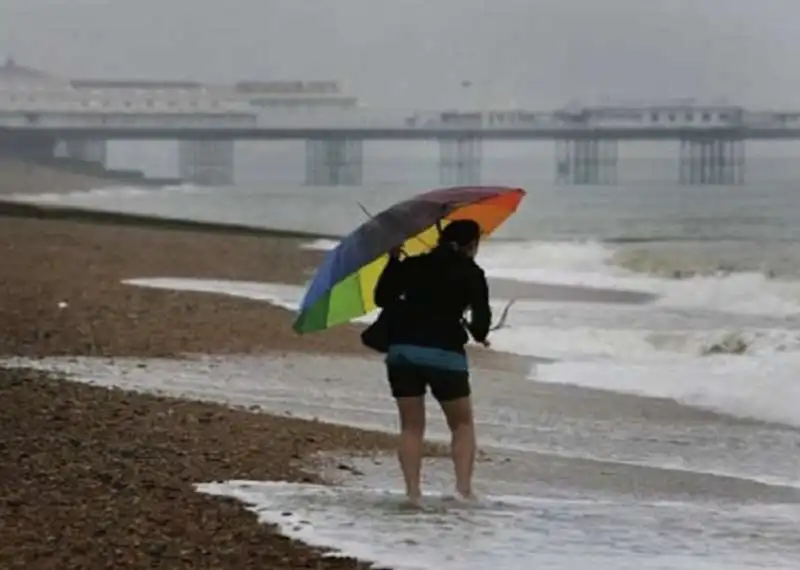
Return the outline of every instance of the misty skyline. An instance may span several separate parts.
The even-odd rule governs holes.
[[[434,108],[467,103],[500,106],[514,105],[533,109],[559,107],[573,100],[588,104],[608,101],[659,100],[694,97],[706,103],[725,97],[729,102],[755,107],[800,107],[800,73],[793,60],[800,43],[796,30],[800,7],[796,0],[764,0],[760,3],[741,0],[485,0],[336,0],[238,0],[228,3],[199,0],[0,0],[0,58],[12,54],[19,63],[67,76],[160,78],[232,81],[243,79],[337,79],[367,105]],[[461,87],[464,80],[473,82],[468,89]]]

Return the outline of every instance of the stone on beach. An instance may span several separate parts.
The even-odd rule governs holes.
[[[193,483],[230,478],[317,480],[315,474],[298,466],[308,455],[323,450],[353,450],[367,453],[393,445],[388,435],[231,409],[222,406],[109,390],[46,377],[42,372],[0,369],[0,429],[4,435],[0,447],[0,507],[4,538],[0,545],[0,568],[195,568],[311,568],[350,569],[364,567],[353,560],[322,558],[320,552],[276,534],[237,504],[195,493]],[[178,356],[188,352],[257,353],[303,348],[312,350],[360,351],[356,329],[299,339],[291,331],[288,312],[264,303],[211,295],[149,290],[123,285],[120,280],[141,276],[178,275],[302,283],[305,269],[318,263],[321,254],[298,249],[298,240],[40,220],[2,218],[0,225],[0,323],[0,352],[5,356],[89,355],[116,356]]]

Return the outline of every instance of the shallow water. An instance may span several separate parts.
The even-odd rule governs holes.
[[[559,457],[575,470],[570,476],[559,471],[554,474],[578,486],[587,485],[577,467],[589,459],[607,463],[629,479],[645,468],[669,469],[668,477],[692,478],[679,489],[661,481],[653,493],[708,493],[722,497],[739,493],[737,478],[732,491],[722,479],[715,481],[716,488],[705,489],[706,481],[689,477],[694,473],[732,475],[745,481],[761,481],[800,486],[800,429],[725,416],[664,400],[536,382],[514,374],[497,371],[481,371],[474,381],[478,421],[483,447],[497,449],[502,459],[533,451]],[[283,357],[199,357],[190,361],[162,360],[70,358],[47,358],[33,361],[11,360],[5,362],[67,372],[97,384],[256,407],[266,411],[384,430],[396,430],[395,407],[385,389],[381,362],[355,358],[290,355]],[[429,410],[429,435],[436,439],[447,440],[447,429],[439,414],[432,405]],[[783,496],[784,490],[752,484],[747,486],[754,497],[763,492],[770,500]],[[611,478],[607,489],[625,492],[625,483]]]
[[[451,491],[451,467],[447,459],[430,459],[425,466],[426,513],[408,513],[400,509],[400,479],[393,457],[336,458],[351,468],[338,471],[344,489],[320,489],[310,486],[252,482],[201,487],[203,491],[231,495],[252,504],[266,521],[287,523],[287,532],[314,543],[333,547],[399,568],[482,568],[491,562],[497,569],[518,568],[523,562],[544,568],[565,569],[590,563],[612,564],[616,568],[790,568],[800,555],[795,526],[800,522],[800,489],[785,486],[797,482],[800,433],[791,428],[723,416],[670,401],[537,382],[514,374],[488,370],[478,372],[475,388],[481,444],[489,459],[479,464],[476,486],[483,499],[479,507],[465,507],[437,497]],[[384,388],[380,361],[291,354],[250,358],[198,356],[187,361],[77,358],[13,359],[2,363],[62,371],[91,383],[229,403],[302,417],[312,417],[385,430],[396,429],[393,405]],[[431,434],[435,439],[446,439],[446,430],[436,409],[429,410]]]
[[[371,486],[335,488],[275,483],[231,482],[199,486],[200,492],[235,497],[254,510],[262,521],[279,524],[285,534],[312,544],[334,548],[399,570],[513,568],[531,567],[558,570],[597,565],[603,568],[636,569],[698,569],[795,568],[800,554],[797,541],[793,539],[799,511],[782,507],[722,507],[715,505],[593,499],[555,499],[532,496],[496,495],[484,497],[478,505],[465,505],[444,496],[430,496],[421,512],[402,508],[401,493]]]
[[[412,514],[398,510],[399,476],[392,457],[372,461],[342,457],[364,475],[343,480],[343,489],[252,483],[204,488],[209,492],[230,494],[257,505],[264,520],[287,522],[287,532],[400,568],[538,568],[570,569],[594,564],[604,568],[797,568],[800,553],[796,536],[800,479],[800,361],[800,196],[791,185],[758,184],[736,188],[686,188],[671,186],[559,187],[537,182],[519,213],[497,235],[513,240],[485,243],[478,259],[494,282],[494,308],[517,299],[505,327],[492,336],[496,353],[474,379],[481,443],[491,460],[479,466],[478,487],[487,495],[483,508],[464,508],[438,497],[450,491],[450,467],[446,460],[431,460],[425,469],[431,512]],[[394,431],[396,420],[379,361],[288,355],[284,357],[218,358],[200,357],[190,362],[74,359],[50,359],[26,364],[66,370],[97,383],[260,407],[264,410]],[[222,189],[176,188],[150,192],[136,189],[24,198],[36,201],[340,234],[364,220],[357,201],[372,211],[428,187],[428,183],[341,189],[300,187],[294,184]],[[172,279],[167,275],[158,280],[131,280],[130,285],[193,290],[252,298],[296,310],[304,289],[280,284]],[[431,436],[446,440],[446,429],[435,409],[429,411]],[[306,246],[326,250],[336,244],[319,240]]]

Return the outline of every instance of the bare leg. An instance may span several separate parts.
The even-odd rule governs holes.
[[[472,480],[476,455],[476,438],[472,406],[470,396],[440,403],[451,432],[451,452],[454,465],[457,492],[464,498],[473,498]]]
[[[405,482],[407,498],[413,503],[417,504],[421,498],[421,487],[420,483],[425,425],[425,417],[424,396],[420,397],[408,397],[396,398],[400,419],[401,432],[398,453],[398,457]]]

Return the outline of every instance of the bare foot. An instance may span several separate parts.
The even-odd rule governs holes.
[[[411,509],[422,509],[422,498],[421,494],[410,494],[406,496],[404,503],[404,507]]]
[[[478,498],[472,489],[467,490],[456,490],[456,499],[460,502],[471,504],[478,503]]]

